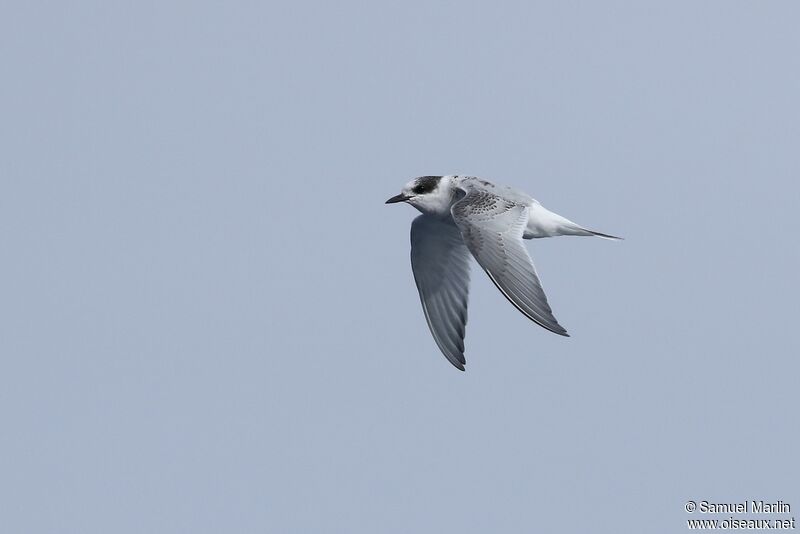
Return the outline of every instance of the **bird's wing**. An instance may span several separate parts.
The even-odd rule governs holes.
[[[543,327],[555,333],[567,336],[566,330],[561,326],[553,315],[531,259],[522,241],[522,236],[528,220],[529,208],[527,204],[500,196],[488,187],[468,187],[464,197],[452,205],[451,212],[467,246],[478,262],[505,297],[520,311],[529,318]]]
[[[428,326],[438,346],[445,356],[454,366],[463,371],[466,362],[464,356],[464,339],[467,314],[469,283],[469,252],[463,241],[460,231],[453,222],[427,215],[421,215],[414,220],[411,227],[411,260],[413,272]]]

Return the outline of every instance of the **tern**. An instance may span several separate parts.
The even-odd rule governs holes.
[[[414,219],[411,226],[411,261],[413,273],[427,324],[438,347],[450,363],[460,370],[465,371],[464,342],[467,313],[470,272],[469,257],[473,256],[503,295],[524,315],[547,330],[563,336],[570,336],[553,315],[533,263],[523,243],[523,239],[563,236],[593,236],[616,240],[621,238],[587,229],[543,207],[540,203],[523,192],[471,176],[419,176],[404,186],[401,193],[387,200],[386,204],[406,202],[423,214]]]

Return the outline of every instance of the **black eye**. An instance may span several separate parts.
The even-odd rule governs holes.
[[[414,187],[412,191],[417,195],[422,194],[429,192],[432,189],[424,185],[418,185]]]
[[[438,184],[441,177],[433,176],[426,176],[417,179],[416,185],[412,188],[412,192],[417,195],[424,194],[431,192],[435,190]]]

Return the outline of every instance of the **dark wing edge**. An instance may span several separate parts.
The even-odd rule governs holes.
[[[411,260],[413,273],[427,324],[438,347],[450,363],[460,370],[465,371],[464,341],[467,318],[469,283],[469,261],[470,253],[463,241],[461,233],[453,222],[426,215],[419,215],[413,222],[411,228]]]
[[[452,207],[453,219],[461,231],[464,241],[472,254],[502,294],[524,315],[547,330],[569,338],[568,332],[558,323],[551,310],[534,265],[522,240],[522,234],[527,223],[528,213],[527,206],[509,201],[485,192],[474,190]]]

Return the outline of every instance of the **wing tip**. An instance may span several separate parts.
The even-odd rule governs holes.
[[[567,330],[563,328],[560,324],[556,322],[555,325],[547,325],[537,320],[533,319],[532,320],[549,331],[558,335],[565,337],[571,337]]]
[[[466,362],[462,354],[459,355],[459,357],[454,357],[442,351],[448,362],[452,365],[457,369],[463,372],[465,371]]]
[[[466,360],[462,352],[454,356],[449,355],[445,354],[445,355],[448,360],[454,367],[463,372],[465,370]]]

